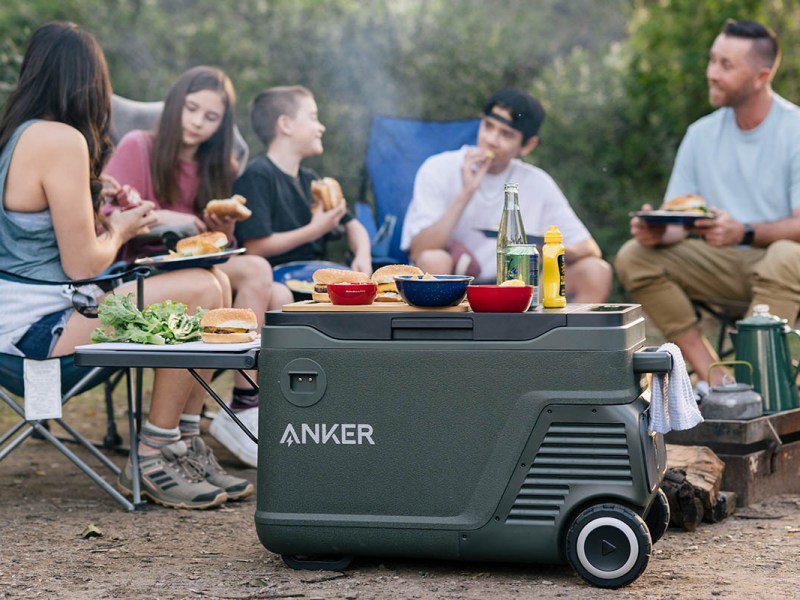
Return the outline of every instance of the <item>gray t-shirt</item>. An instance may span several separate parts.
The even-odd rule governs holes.
[[[49,211],[33,213],[20,213],[4,210],[4,198],[0,194],[0,269],[43,280],[62,281],[69,280],[62,268],[51,217]],[[0,352],[19,356],[23,354],[14,346],[34,322],[45,316],[71,307],[71,294],[66,286],[32,285],[0,280]],[[4,193],[10,160],[17,142],[25,129],[36,121],[27,121],[18,128],[0,155],[0,193]]]
[[[755,129],[744,131],[737,126],[733,109],[724,107],[698,120],[690,126],[679,148],[664,200],[685,194],[697,194],[703,197],[709,206],[727,210],[737,221],[750,223],[769,222],[791,217],[793,210],[800,209],[800,108],[776,94],[766,119]]]

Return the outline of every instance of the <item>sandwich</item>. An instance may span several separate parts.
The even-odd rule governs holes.
[[[343,193],[340,184],[336,179],[329,177],[311,181],[311,193],[316,206],[322,206],[324,211],[328,211],[334,208],[344,201]]]
[[[256,316],[253,310],[249,308],[219,308],[210,310],[202,316],[200,324],[202,328],[201,337],[203,342],[216,344],[253,342],[256,338],[258,326]]]
[[[698,195],[690,194],[686,194],[669,199],[662,204],[661,210],[694,213],[700,215],[710,215],[711,211],[707,207],[704,199]]]
[[[252,213],[245,205],[247,201],[243,196],[236,194],[230,198],[224,199],[216,199],[210,200],[204,209],[204,213],[210,214],[222,217],[231,217],[238,221],[242,221],[250,217]]]
[[[402,275],[409,275],[422,276],[424,272],[415,266],[405,265],[388,265],[378,269],[372,274],[371,278],[377,285],[377,295],[374,301],[389,302],[402,302],[403,300],[398,291],[394,277]]]
[[[221,232],[205,232],[197,235],[184,238],[178,241],[176,245],[176,257],[197,256],[221,252],[228,244],[227,236]]]
[[[312,300],[319,302],[331,302],[327,290],[327,284],[338,283],[367,283],[371,282],[370,277],[364,273],[355,271],[326,268],[315,270],[312,277],[314,284],[314,289],[312,293]]]

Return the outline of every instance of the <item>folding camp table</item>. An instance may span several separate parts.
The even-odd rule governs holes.
[[[128,385],[129,405],[135,408],[129,412],[129,423],[132,434],[140,430],[142,396],[141,373],[142,368],[170,368],[187,369],[209,394],[249,437],[254,443],[258,443],[257,438],[248,430],[208,383],[200,377],[196,370],[207,369],[237,369],[257,391],[257,385],[244,371],[256,368],[258,360],[260,341],[250,343],[221,345],[198,342],[162,346],[128,343],[103,343],[76,347],[75,365],[89,367],[119,367],[128,369],[130,382],[130,370],[136,370],[136,386]],[[133,478],[133,506],[138,509],[142,506],[139,478]],[[133,472],[138,472],[138,455],[135,442],[133,438],[130,445]]]

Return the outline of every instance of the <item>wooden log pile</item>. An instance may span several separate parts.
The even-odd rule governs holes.
[[[703,520],[710,522],[718,522],[732,514],[736,504],[736,493],[720,490],[725,464],[712,450],[703,446],[685,446],[667,444],[667,470],[662,488],[668,499],[670,507],[670,524],[693,532]]]

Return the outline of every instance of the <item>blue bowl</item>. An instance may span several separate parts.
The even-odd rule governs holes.
[[[454,306],[462,302],[466,295],[467,286],[474,278],[470,276],[450,275],[434,275],[432,279],[426,279],[417,275],[402,275],[394,277],[399,293],[405,302],[413,306],[430,308]]]

